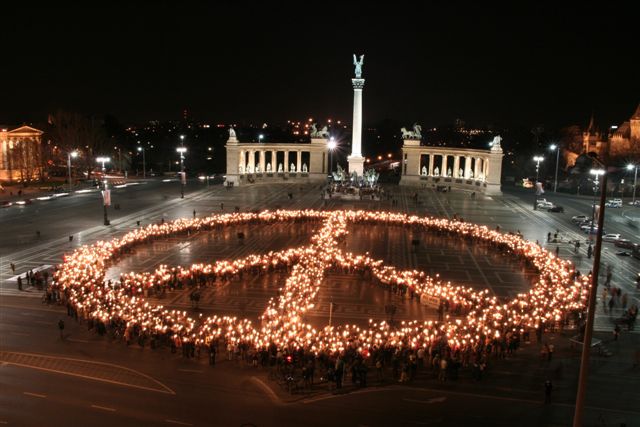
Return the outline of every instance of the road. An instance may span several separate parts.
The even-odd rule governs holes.
[[[184,200],[179,198],[179,183],[155,182],[115,191],[113,202],[122,204],[120,211],[111,211],[112,226],[104,227],[98,194],[81,195],[44,203],[4,209],[0,213],[2,231],[0,279],[0,425],[119,425],[126,426],[163,425],[226,426],[333,425],[337,426],[434,425],[567,425],[572,416],[578,356],[570,350],[563,335],[548,337],[557,341],[557,360],[547,365],[539,361],[537,343],[526,345],[515,357],[497,363],[480,384],[467,379],[441,384],[426,375],[415,384],[374,386],[341,394],[321,392],[294,398],[269,381],[264,370],[221,360],[214,368],[207,365],[205,355],[199,360],[185,359],[167,349],[153,350],[99,336],[67,317],[64,308],[41,304],[38,292],[18,292],[10,279],[9,258],[21,272],[38,265],[60,262],[62,255],[80,245],[128,232],[140,220],[142,225],[161,220],[212,212],[283,207],[288,208],[323,207],[319,187],[290,184],[234,189],[190,183]],[[421,189],[418,205],[411,200],[413,190],[390,187],[399,207],[387,200],[358,202],[329,201],[326,208],[398,209],[406,212],[450,217],[456,214],[472,221],[507,230],[520,230],[527,238],[544,242],[548,232],[558,229],[572,238],[584,238],[570,222],[570,216],[585,213],[592,201],[587,198],[546,195],[547,199],[565,206],[565,214],[532,211],[530,193],[507,191],[504,197],[469,197],[462,193],[440,193]],[[589,387],[587,417],[594,425],[601,415],[608,425],[640,425],[638,380],[640,373],[630,368],[631,349],[638,348],[638,334],[624,333],[620,344],[608,344],[615,355],[610,359],[594,358]],[[627,282],[640,265],[635,259],[616,257],[610,244],[606,244],[604,261],[615,264],[614,283],[625,288],[637,302],[637,294]],[[614,215],[607,218],[606,229],[639,239],[635,230]],[[561,245],[560,255],[572,258],[584,272],[590,268],[586,255],[574,255],[568,245]],[[553,404],[543,406],[543,381],[550,375],[555,385]],[[428,252],[412,254],[407,251],[398,258],[409,265],[420,265]],[[598,311],[599,338],[610,335],[609,318]],[[65,319],[64,339],[60,339],[56,322]],[[35,226],[41,230],[40,241],[28,236]],[[294,200],[287,199],[287,192],[294,192]]]

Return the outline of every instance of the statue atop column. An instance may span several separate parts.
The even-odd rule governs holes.
[[[233,127],[231,127],[228,129],[229,135],[228,141],[237,141],[237,138],[235,130],[234,131]]]
[[[328,128],[329,127],[325,126],[321,129],[319,130],[318,131],[316,123],[313,123],[311,126],[310,136],[313,138],[328,138],[329,136]]]
[[[498,135],[499,136],[495,136],[492,143],[491,150],[493,152],[502,152],[501,143],[502,138]]]
[[[353,54],[353,63],[355,67],[355,78],[360,79],[362,75],[362,69],[364,58],[364,54],[360,55],[360,58],[358,62],[356,55],[357,54]]]

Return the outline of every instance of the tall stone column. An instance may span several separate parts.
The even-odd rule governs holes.
[[[429,159],[428,174],[429,176],[433,176],[434,168],[434,164],[435,158],[434,154],[429,154]]]
[[[277,153],[274,149],[272,152],[271,150],[271,159],[270,163],[271,163],[272,172],[276,172],[277,170]]]
[[[446,177],[446,173],[447,159],[448,156],[446,154],[442,154],[441,171],[440,176]]]
[[[481,169],[481,159],[478,157],[475,158],[474,171],[474,179],[478,180],[479,178],[480,173]]]
[[[459,175],[459,164],[460,156],[455,154],[454,159],[453,174],[452,174],[454,178],[460,178]]]
[[[365,160],[361,152],[362,126],[362,98],[365,79],[357,77],[352,79],[352,83],[354,91],[353,118],[352,133],[352,150],[351,155],[347,158],[349,166],[349,172],[356,172],[360,177],[363,173]]]
[[[260,152],[260,172],[263,173],[265,172],[266,166],[266,153],[265,151],[261,149]]]
[[[286,150],[284,152],[284,172],[289,172],[289,152],[290,151]]]
[[[240,150],[239,152],[238,163],[238,170],[241,170],[245,173],[244,169],[246,165],[245,164],[245,159],[244,150]]]
[[[299,149],[297,152],[297,155],[296,170],[299,174],[301,171],[301,165],[302,157],[302,153]]]

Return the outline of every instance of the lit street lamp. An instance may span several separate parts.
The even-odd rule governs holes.
[[[334,137],[331,137],[329,142],[328,143],[329,154],[330,162],[330,168],[329,172],[332,173],[332,163],[333,151],[336,149],[337,145],[337,144]]]
[[[137,146],[137,151],[142,152],[143,160],[143,178],[146,178],[146,167],[145,152],[145,148],[140,146],[138,148]]]
[[[553,144],[549,147],[551,151],[556,151],[556,165],[555,172],[554,189],[554,193],[557,192],[558,175],[559,159],[560,149],[559,145],[555,144]]]
[[[71,158],[75,158],[79,155],[77,151],[70,151],[72,152],[68,152],[68,165],[67,163],[68,169],[68,174],[69,192],[73,191],[72,190],[72,185],[71,166]]]
[[[105,163],[110,162],[110,157],[98,157],[97,156],[96,161],[102,163],[102,170],[103,174],[106,170],[105,165]]]
[[[637,181],[638,165],[629,164],[628,166],[627,164],[627,170],[630,170],[635,169],[634,176],[634,180],[632,198],[632,204],[635,205],[636,187]]]
[[[538,193],[538,185],[539,169],[540,163],[544,160],[544,156],[534,156],[533,159],[536,163],[536,173],[535,188],[534,209],[535,211],[537,208],[537,199],[539,194]]]
[[[187,149],[186,147],[179,147],[175,150],[180,154],[180,161],[181,171],[180,175],[181,185],[181,198],[184,198],[184,187],[186,183],[186,178],[184,170],[184,153],[186,153]],[[181,139],[183,139],[183,137],[181,134]]]
[[[259,134],[258,137],[258,142],[261,143],[262,141],[263,138],[264,140],[264,136],[263,134]]]

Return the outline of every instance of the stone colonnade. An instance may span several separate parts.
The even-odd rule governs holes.
[[[324,138],[312,138],[311,143],[290,144],[286,143],[241,143],[235,138],[230,138],[226,143],[227,161],[227,182],[232,182],[237,185],[275,178],[287,178],[292,177],[310,179],[326,179],[328,168],[327,146],[328,140]]]
[[[499,145],[489,150],[421,146],[419,140],[404,140],[401,184],[431,183],[435,185],[460,187],[475,191],[481,191],[490,194],[500,194],[502,160],[503,156],[502,150]]]

